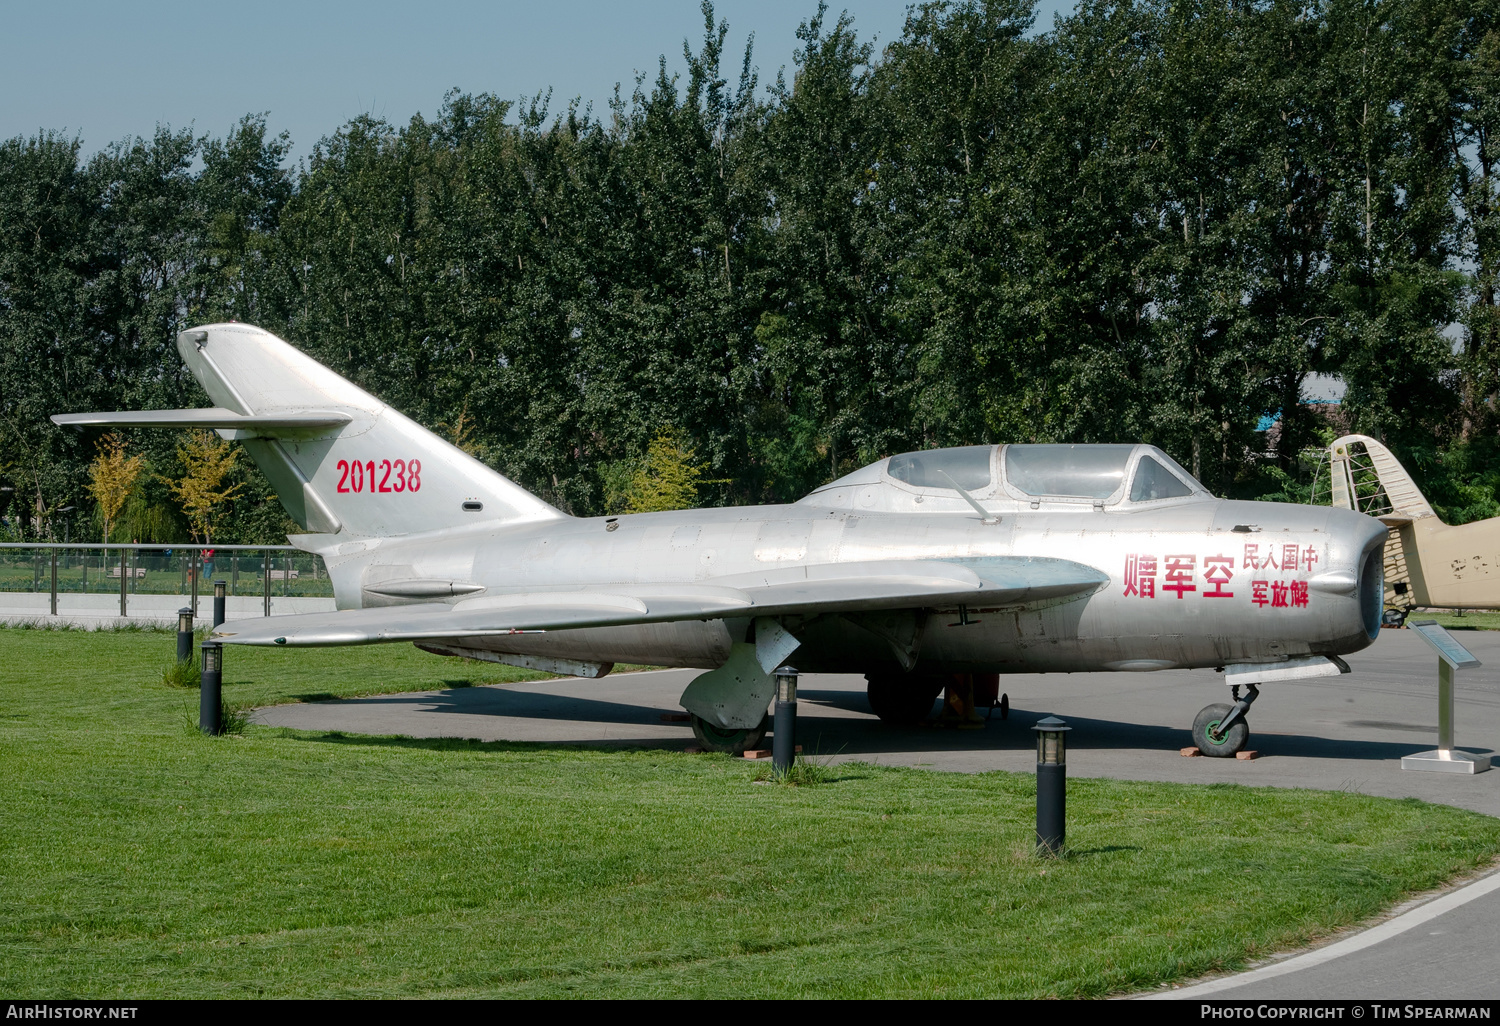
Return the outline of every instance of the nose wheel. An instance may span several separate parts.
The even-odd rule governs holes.
[[[1259,695],[1257,685],[1249,684],[1247,695],[1241,699],[1239,685],[1232,686],[1233,705],[1215,704],[1204,707],[1196,716],[1192,730],[1193,741],[1203,755],[1211,757],[1231,758],[1244,748],[1249,736],[1249,729],[1245,713]]]

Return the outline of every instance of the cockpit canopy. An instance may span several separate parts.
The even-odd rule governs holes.
[[[999,500],[995,504],[1084,508],[1107,506],[1127,509],[1176,500],[1210,497],[1208,492],[1172,458],[1155,446],[1140,444],[1013,444],[957,447],[899,454],[869,465],[810,493],[802,502],[840,507],[897,510],[968,509],[955,486],[979,500]]]

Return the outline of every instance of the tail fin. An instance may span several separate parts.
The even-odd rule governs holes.
[[[1435,516],[1435,512],[1397,459],[1381,442],[1364,435],[1348,435],[1335,440],[1329,447],[1333,505],[1355,510],[1382,519],[1389,531],[1383,554],[1384,586],[1384,604],[1386,608],[1411,608],[1415,597],[1412,579],[1412,567],[1421,568],[1415,543],[1408,547],[1409,526],[1414,520]]]
[[[485,521],[509,522],[563,518],[564,514],[268,332],[249,324],[212,324],[179,333],[177,345],[185,363],[218,407],[212,410],[159,412],[149,415],[91,414],[54,417],[58,423],[212,427],[241,442],[271,483],[288,513],[310,532],[369,537],[405,535]]]
[[[1348,435],[1335,440],[1330,446],[1332,495],[1333,505],[1355,510],[1377,517],[1410,520],[1437,515],[1401,464],[1383,444],[1367,435]]]

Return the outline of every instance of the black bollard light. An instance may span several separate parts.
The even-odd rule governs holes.
[[[773,773],[787,773],[791,768],[795,758],[795,727],[797,704],[796,694],[798,671],[790,666],[782,666],[775,671],[776,695],[773,724]]]
[[[177,638],[177,661],[181,663],[189,661],[192,655],[193,627],[194,614],[192,608],[184,607],[179,609],[179,614]]]
[[[1037,784],[1036,837],[1038,849],[1045,849],[1054,855],[1062,848],[1065,838],[1066,771],[1065,754],[1065,733],[1072,729],[1059,718],[1048,716],[1037,723],[1032,729],[1037,732]]]
[[[216,579],[213,583],[214,590],[213,595],[213,626],[217,627],[226,621],[226,581]]]
[[[206,734],[217,735],[222,733],[221,712],[222,668],[222,646],[216,642],[204,642],[202,646],[200,697],[200,730]]]

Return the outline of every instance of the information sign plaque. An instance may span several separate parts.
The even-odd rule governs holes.
[[[1415,631],[1434,649],[1438,656],[1438,749],[1402,757],[1402,768],[1407,769],[1469,774],[1479,773],[1489,769],[1491,762],[1489,755],[1475,755],[1453,749],[1454,713],[1454,670],[1478,667],[1482,664],[1441,625],[1431,620],[1411,621],[1408,626]]]

